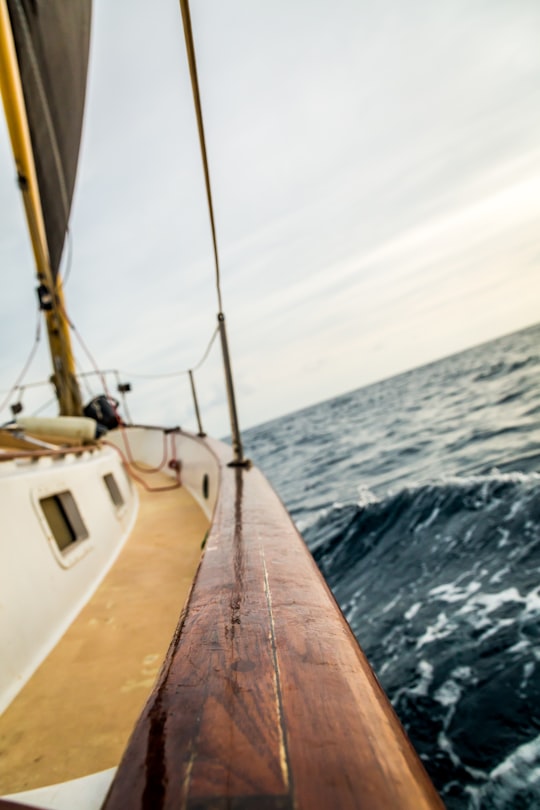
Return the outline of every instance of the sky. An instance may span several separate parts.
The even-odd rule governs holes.
[[[271,0],[193,0],[191,10],[213,192],[223,292],[241,427],[248,427],[537,322],[540,316],[540,4],[535,0],[407,0]],[[171,374],[197,366],[215,329],[217,309],[211,236],[178,0],[94,0],[87,106],[71,223],[72,259],[65,287],[69,314],[99,367],[118,370],[134,386],[128,400],[134,422],[196,427],[186,375],[159,380],[137,375]],[[0,260],[4,282],[0,303],[0,391],[8,391],[23,366],[34,340],[36,317],[34,271],[4,120],[0,124]],[[205,430],[220,435],[229,432],[218,342],[196,379]],[[47,379],[49,372],[45,337],[25,382]],[[49,386],[23,391],[26,414],[52,398]],[[93,368],[75,336],[74,349],[81,371]],[[101,390],[94,378],[82,388],[86,400]]]

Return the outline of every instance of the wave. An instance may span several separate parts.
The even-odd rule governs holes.
[[[502,764],[531,742],[532,727],[540,728],[539,626],[540,602],[540,475],[533,473],[495,471],[489,474],[454,478],[410,486],[380,498],[363,490],[360,503],[337,505],[323,513],[303,531],[314,556],[427,767],[448,807],[498,807],[496,796],[515,795],[518,804],[531,788],[514,768],[512,784],[507,783]],[[487,787],[496,776],[496,790]]]
[[[474,377],[474,381],[478,382],[506,376],[524,368],[536,365],[540,362],[540,357],[537,355],[530,355],[525,358],[511,362],[502,360],[494,363],[481,371]]]
[[[475,472],[487,474],[491,472],[496,474],[514,472],[519,472],[533,474],[540,470],[540,452],[525,452],[518,455],[514,454],[511,458],[503,459],[499,459],[495,465],[492,464],[487,468],[475,470]],[[533,443],[533,447],[537,447],[537,443]]]
[[[535,807],[540,785],[540,735],[529,742],[517,747],[508,757],[491,771],[489,780],[478,788],[471,788],[469,792],[473,800],[473,806],[477,808],[489,806],[496,810],[503,810],[510,807]]]
[[[348,565],[361,559],[376,547],[382,545],[402,545],[407,537],[415,537],[415,546],[428,528],[430,537],[444,533],[445,549],[449,542],[470,547],[473,543],[478,549],[488,544],[493,528],[507,523],[510,515],[514,530],[536,506],[536,499],[540,492],[540,475],[534,472],[502,471],[496,469],[492,473],[442,479],[438,482],[412,485],[381,498],[366,489],[362,490],[360,501],[354,504],[335,504],[332,509],[322,511],[312,523],[301,528],[316,560],[324,570],[325,576],[339,575],[341,556],[346,557]],[[522,458],[523,465],[536,465],[540,456],[536,454]],[[481,521],[472,515],[480,511],[482,515]],[[507,461],[509,468],[518,462]]]

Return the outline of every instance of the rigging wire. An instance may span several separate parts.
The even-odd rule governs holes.
[[[85,352],[93,367],[92,371],[81,371],[77,373],[77,377],[86,381],[86,378],[94,375],[99,377],[102,382],[105,375],[110,374],[120,375],[124,377],[132,377],[140,379],[170,379],[182,376],[188,376],[190,371],[194,372],[200,369],[207,359],[219,332],[219,327],[216,327],[208,344],[204,353],[198,363],[190,369],[181,370],[157,374],[151,374],[135,372],[131,372],[120,369],[100,369],[93,358],[89,351]],[[24,388],[42,387],[50,384],[50,380],[27,383]],[[77,332],[72,322],[68,317],[68,322],[75,332],[79,341],[81,341],[80,333]],[[18,381],[9,391],[9,397],[14,390],[20,387]],[[90,396],[94,396],[93,392],[85,382],[86,387]],[[8,389],[4,389],[0,394],[8,393]],[[78,367],[82,364],[77,363]]]
[[[215,223],[211,189],[209,168],[203,123],[202,108],[200,97],[196,63],[189,7],[188,0],[180,0],[180,4],[183,21],[183,26],[195,108],[201,153],[203,165],[212,237],[215,265],[216,287],[219,311],[223,313],[220,272]]]
[[[202,357],[197,364],[190,369],[180,370],[176,372],[172,372],[159,374],[153,374],[133,373],[121,370],[119,370],[119,373],[126,377],[132,377],[146,379],[162,379],[173,378],[181,376],[189,375],[189,371],[197,371],[204,364],[217,337],[219,331],[219,327],[216,327]]]
[[[56,403],[57,402],[57,398],[58,397],[54,396],[36,409],[32,412],[31,416],[36,416],[40,413],[45,410],[50,406]]]
[[[107,397],[111,399],[108,389],[105,377],[105,372],[99,369],[96,361],[71,318],[69,316],[64,306],[60,307],[68,324],[78,341],[83,351],[86,355],[90,363],[100,380]]]
[[[28,357],[21,371],[14,384],[7,394],[7,395],[0,405],[0,411],[4,410],[11,398],[14,392],[21,387],[22,382],[34,358],[41,339],[41,312],[38,307],[37,314],[37,320],[34,341]]]
[[[73,356],[76,372],[76,377],[79,383],[80,391],[84,388],[86,392],[86,395],[91,401],[96,395],[92,388],[89,378],[91,376],[95,376],[93,372],[89,374],[89,373],[83,371],[83,365],[79,357],[73,351]]]
[[[219,323],[201,360],[193,369],[168,375],[134,375],[158,378],[179,376],[179,374],[189,374],[193,386],[193,371],[199,369],[206,360],[215,339],[220,331],[224,350],[226,351],[219,258],[207,152],[192,30],[188,0],[180,0],[185,40],[195,108],[208,205],[215,265],[215,279],[219,313],[218,318]],[[52,120],[49,106],[37,65],[37,61],[28,26],[20,0],[14,0],[14,5],[26,42],[31,69],[42,108],[42,114],[49,139],[58,179],[60,195],[67,221],[69,215],[70,203],[67,192],[66,179],[60,157],[59,146]],[[63,315],[99,378],[106,396],[116,413],[117,402],[110,396],[104,372],[100,370],[86,343],[65,310],[63,303],[59,302]],[[38,334],[30,356],[20,376],[6,398],[6,403],[20,384],[34,356],[40,336],[40,319],[38,319]],[[66,282],[70,274],[72,257],[72,245],[70,231],[67,227],[64,237],[68,242],[68,251],[66,268],[62,281]],[[231,380],[228,384],[228,394],[230,406],[234,406],[234,395]],[[57,286],[60,275],[56,267],[52,285]],[[123,427],[121,418],[117,415],[120,426]],[[233,425],[233,436],[236,418],[234,414]],[[238,437],[238,444],[242,458],[241,445]],[[177,474],[179,486],[179,472]]]
[[[167,462],[167,455],[166,436],[164,432],[164,447],[162,461],[155,467],[143,467],[137,463],[133,457],[123,421],[118,411],[118,401],[111,396],[106,381],[106,371],[100,370],[96,361],[66,310],[62,307],[64,317],[75,335],[80,345],[87,356],[102,384],[105,395],[117,418],[125,449],[125,456],[116,448],[126,461],[131,475],[136,480],[149,491],[157,492],[166,490],[180,486],[180,466],[176,456],[176,452],[173,439],[171,441],[172,460],[168,462],[169,466],[176,471],[177,482],[175,486],[159,487],[150,488],[144,481],[133,472],[133,468],[141,473],[150,474],[156,473],[162,470]],[[199,368],[206,360],[219,331],[219,326],[214,332],[203,356],[195,368]],[[190,374],[189,370],[180,373]],[[165,375],[169,377],[178,375]]]
[[[193,372],[199,370],[206,361],[209,355],[211,349],[216,339],[219,332],[219,326],[217,326],[212,336],[204,354],[198,364],[197,364],[190,370]],[[189,373],[190,369],[186,372],[183,373]]]
[[[28,383],[25,384],[24,387],[26,389],[41,387],[50,385],[52,381],[50,380],[44,380],[36,382]],[[20,387],[20,386],[16,384],[11,388],[9,390],[10,392]],[[5,389],[1,391],[0,390],[0,394],[6,394],[8,391],[8,389]]]
[[[234,386],[225,323],[225,316],[223,312],[217,242],[210,182],[210,175],[204,131],[202,111],[190,14],[188,0],[180,0],[185,41],[198,129],[201,154],[203,164],[208,205],[211,226],[216,274],[216,286],[219,310],[218,315],[218,321],[222,347],[227,396],[229,411],[234,459],[233,464],[240,466],[247,463],[244,459],[234,391]]]
[[[77,338],[81,347],[87,356],[101,382],[107,398],[114,410],[122,432],[122,436],[126,450],[127,458],[119,448],[115,448],[123,458],[128,467],[132,467],[143,473],[154,473],[162,470],[167,461],[166,436],[164,432],[164,453],[161,463],[156,468],[143,468],[133,459],[130,446],[120,417],[116,409],[117,402],[109,393],[104,372],[100,370],[91,352],[66,311],[62,306],[63,314],[71,329]],[[173,454],[173,459],[176,478],[176,482],[173,486],[157,487],[151,488],[145,481],[130,470],[130,475],[149,491],[158,492],[178,488],[180,484],[180,466],[176,456],[174,444],[170,443]],[[1,410],[10,399],[12,391],[19,387],[23,377],[27,370],[36,350],[41,334],[41,313],[38,308],[38,323],[35,342],[31,353],[23,370],[2,406]]]

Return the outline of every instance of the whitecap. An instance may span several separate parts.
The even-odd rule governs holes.
[[[497,530],[501,536],[496,546],[500,549],[508,545],[510,541],[509,542],[510,533],[508,529],[504,529],[498,526]]]
[[[457,617],[465,617],[468,623],[477,630],[486,630],[478,640],[479,643],[494,635],[500,630],[515,623],[516,618],[493,618],[491,615],[504,605],[511,603],[524,604],[525,601],[516,588],[512,587],[495,593],[478,592],[473,595],[460,608],[456,613]]]
[[[478,637],[477,642],[478,644],[482,643],[493,636],[497,634],[502,628],[510,626],[515,623],[513,619],[501,619],[486,630],[482,635]],[[487,620],[483,623],[485,624],[489,623],[489,620]],[[477,630],[481,625],[477,624],[476,626]]]
[[[465,587],[458,587],[455,582],[450,583],[446,583],[431,589],[429,592],[429,596],[436,596],[439,600],[450,603],[466,600],[470,596],[478,591],[481,587],[481,583],[473,581]]]
[[[506,523],[514,519],[521,509],[523,505],[519,499],[512,504],[508,513],[504,519]]]
[[[429,688],[432,682],[434,669],[433,665],[426,660],[421,659],[418,663],[417,668],[420,677],[419,681],[415,685],[415,686],[408,690],[409,693],[421,696],[427,696],[429,692]]]
[[[484,614],[490,614],[509,602],[524,603],[524,599],[515,587],[511,587],[502,591],[491,593],[481,592],[474,595],[460,611],[462,613],[470,612],[481,608]]]
[[[449,622],[445,612],[440,612],[435,623],[428,626],[424,634],[417,640],[416,649],[420,649],[425,645],[444,638],[450,635],[456,630],[456,624]]]
[[[393,609],[399,601],[401,597],[401,593],[398,592],[398,593],[390,602],[386,604],[384,608],[383,607],[381,613],[386,613]]]
[[[507,758],[493,769],[490,775],[492,779],[506,778],[510,781],[514,781],[518,776],[522,779],[529,783],[540,765],[540,734],[537,737],[515,749]]]
[[[522,680],[520,684],[520,689],[524,690],[530,678],[533,674],[535,669],[535,662],[530,661],[523,665],[523,675]]]
[[[423,521],[417,524],[414,529],[415,532],[422,530],[427,527],[428,527],[435,521],[438,516],[440,512],[440,506],[435,506],[432,512],[425,521]]]
[[[448,679],[444,681],[434,694],[434,698],[442,705],[446,707],[452,707],[451,711],[446,719],[445,728],[454,712],[454,708],[460,699],[464,689],[472,683],[476,683],[477,679],[473,677],[473,671],[471,667],[467,666],[459,666],[452,670]]]
[[[508,647],[508,652],[514,654],[521,653],[530,648],[530,641],[522,639],[518,642],[509,648]]]
[[[500,584],[500,583],[506,574],[510,573],[510,569],[511,570],[509,566],[505,566],[490,577],[489,582],[491,584]]]
[[[361,484],[358,488],[358,499],[357,503],[359,507],[363,508],[380,502],[381,499],[367,487]]]
[[[417,614],[420,609],[422,605],[422,603],[418,602],[414,604],[404,613],[404,618],[409,621]]]
[[[451,741],[445,732],[441,731],[438,736],[437,740],[438,746],[441,750],[446,752],[456,768],[461,768],[463,769],[476,779],[483,779],[487,776],[483,771],[467,766],[461,759],[454,749]]]
[[[434,699],[446,707],[455,705],[461,697],[462,693],[462,689],[456,681],[452,679],[447,679],[437,690],[434,694]]]
[[[451,677],[459,680],[466,681],[472,681],[473,669],[469,666],[460,666],[453,669],[451,673]]]
[[[529,613],[536,613],[540,612],[540,587],[538,587],[528,593],[525,598],[526,610]]]

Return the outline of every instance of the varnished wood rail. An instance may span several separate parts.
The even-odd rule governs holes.
[[[224,452],[216,442],[210,445],[222,458],[221,489],[205,555],[155,689],[138,722],[103,807],[107,810],[175,808],[294,809],[336,808],[406,808],[417,810],[443,806],[325,582],[281,503],[258,469],[227,468]]]

